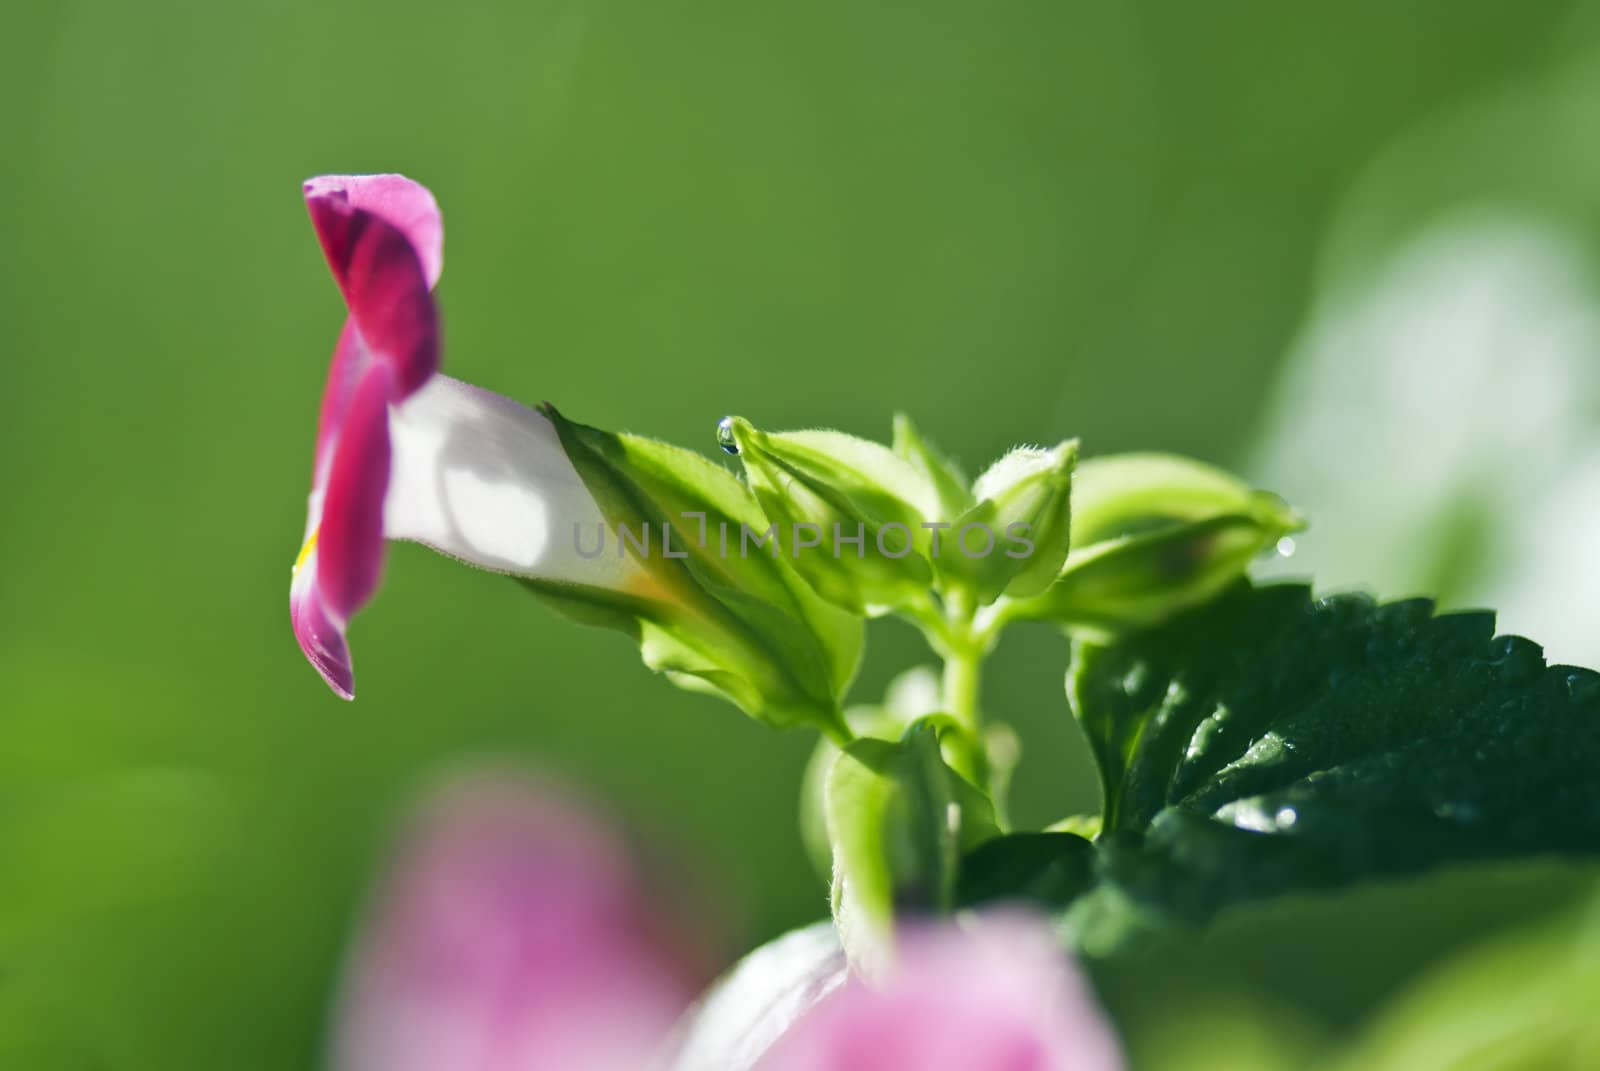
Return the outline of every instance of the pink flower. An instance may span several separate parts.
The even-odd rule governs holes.
[[[608,555],[586,559],[576,552],[569,524],[588,530],[603,522],[598,506],[578,476],[549,418],[508,399],[439,374],[440,321],[432,289],[442,269],[442,220],[430,191],[401,175],[321,176],[304,183],[305,203],[349,312],[335,348],[322,401],[305,538],[291,577],[290,607],[293,630],[305,655],[338,695],[351,699],[355,681],[345,632],[352,616],[372,598],[381,577],[385,539],[415,540],[472,565],[512,574],[614,589],[639,579],[637,563]]]
[[[896,959],[875,985],[855,976],[804,1014],[758,1063],[758,1071],[1117,1071],[1123,1066],[1118,1044],[1091,992],[1042,920],[1017,913],[975,919],[966,929],[948,924],[917,924],[899,932]]]
[[[383,552],[383,507],[391,461],[388,408],[414,394],[438,370],[440,345],[438,316],[431,290],[442,268],[442,222],[432,195],[422,186],[398,175],[324,176],[304,183],[305,199],[323,249],[349,310],[335,350],[322,401],[306,539],[294,569],[290,600],[292,624],[303,651],[336,692],[349,699],[353,694],[353,678],[343,625],[370,598],[378,583]]]
[[[354,950],[335,1028],[332,1067],[339,1071],[641,1071],[651,1065],[692,995],[688,974],[622,846],[611,832],[558,797],[504,777],[459,782],[431,800],[409,833]]]

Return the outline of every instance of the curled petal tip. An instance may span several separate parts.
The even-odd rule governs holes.
[[[400,174],[372,174],[368,175],[325,175],[312,177],[303,183],[303,193],[308,205],[315,201],[344,205],[377,217],[401,233],[413,249],[424,270],[429,289],[436,283],[442,269],[443,236],[442,216],[433,195],[425,186]]]
[[[347,701],[353,700],[353,670],[347,642],[342,628],[329,617],[314,587],[300,589],[291,592],[291,621],[297,641],[304,655],[338,697]]]
[[[378,213],[335,194],[308,195],[307,207],[327,260],[366,350],[374,358],[394,368],[400,398],[413,393],[437,371],[439,360],[439,328],[437,307],[429,290],[429,264],[426,252],[400,227]]]

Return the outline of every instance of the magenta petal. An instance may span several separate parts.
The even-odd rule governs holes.
[[[641,1071],[661,1045],[692,994],[685,975],[663,941],[644,886],[612,833],[560,799],[506,777],[459,782],[434,801],[407,839],[356,948],[335,1030],[334,1071]]]
[[[368,361],[368,355],[353,321],[347,318],[339,336],[326,379],[319,415],[313,482],[315,487],[324,483],[333,448],[361,375]]]
[[[436,284],[442,269],[443,228],[441,215],[434,197],[428,189],[415,181],[397,174],[370,175],[325,175],[308,180],[303,187],[306,198],[341,197],[353,207],[376,215],[404,234],[419,258],[430,288]]]
[[[1124,1066],[1118,1044],[1090,989],[1061,948],[1045,920],[1020,913],[979,918],[969,929],[951,923],[910,925],[900,934],[898,960],[876,986],[854,978],[805,1014],[759,1063],[760,1071],[997,1071],[1119,1071]]]
[[[345,621],[370,598],[380,578],[383,555],[383,507],[389,480],[391,453],[387,410],[392,391],[392,377],[387,365],[373,362],[363,373],[345,416],[331,462],[318,534],[317,587],[330,611]]]
[[[437,370],[439,362],[439,333],[437,311],[419,254],[402,231],[375,213],[356,207],[342,193],[307,193],[307,206],[331,269],[343,293],[351,316],[371,356],[393,367],[398,401],[416,390]]]
[[[327,615],[315,583],[293,585],[291,592],[291,621],[296,638],[306,657],[334,691],[343,699],[353,699],[353,669],[343,629]]]

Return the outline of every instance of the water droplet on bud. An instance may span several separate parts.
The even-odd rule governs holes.
[[[1293,556],[1297,546],[1295,538],[1284,536],[1277,541],[1275,549],[1278,556],[1284,558],[1289,558]]]
[[[733,429],[733,417],[725,417],[718,423],[716,433],[717,441],[722,450],[731,455],[738,455],[739,449],[735,440]]]

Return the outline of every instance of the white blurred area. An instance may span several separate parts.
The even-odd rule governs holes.
[[[1360,588],[1387,599],[1420,594],[1437,595],[1443,608],[1497,608],[1500,631],[1521,633],[1543,644],[1551,661],[1600,666],[1600,279],[1581,247],[1554,225],[1517,213],[1482,208],[1442,218],[1351,284],[1326,287],[1316,300],[1271,405],[1250,474],[1310,514],[1311,528],[1297,539],[1295,556],[1263,571],[1315,578],[1319,592]]]

